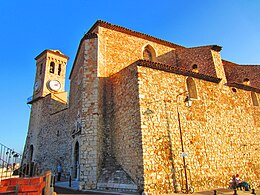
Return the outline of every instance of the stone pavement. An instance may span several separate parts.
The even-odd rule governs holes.
[[[69,187],[69,182],[67,181],[64,181],[60,182],[56,182],[55,185],[54,190],[57,194],[61,195],[70,194],[84,194],[86,195],[91,194],[108,195],[127,195],[125,194],[132,195],[139,195],[136,193],[127,193],[113,192],[109,192],[97,190],[93,190],[79,191],[78,188],[78,181],[72,181],[71,183],[71,187]]]
[[[55,185],[55,192],[60,195],[71,194],[83,194],[87,195],[91,194],[108,195],[128,195],[130,194],[135,195],[139,195],[136,193],[128,193],[112,192],[108,192],[96,190],[91,190],[83,191],[83,192],[78,190],[78,181],[72,181],[71,187],[69,187],[69,182],[67,181],[63,181],[61,182],[56,182]],[[227,189],[221,188],[223,189],[216,189],[218,195],[232,195],[234,194],[234,190]],[[211,189],[211,190],[196,192],[193,193],[193,195],[213,195],[214,193],[214,189]],[[238,190],[237,193],[239,195],[251,195],[251,190],[249,191],[244,191]],[[256,195],[260,195],[260,188],[259,188],[257,189],[256,190]],[[185,195],[182,193],[173,193],[173,195]]]
[[[219,189],[215,189],[216,190],[218,195],[232,195],[234,194],[234,190],[221,188]],[[213,195],[214,193],[214,189],[213,189],[211,190],[203,191],[192,193],[195,195]],[[252,195],[251,192],[253,191],[249,190],[251,191],[245,191],[237,190],[237,194],[240,195]],[[257,189],[256,191],[256,195],[260,195],[260,189]]]

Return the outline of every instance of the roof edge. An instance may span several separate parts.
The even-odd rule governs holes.
[[[227,83],[227,86],[232,87],[234,87],[248,91],[252,91],[258,93],[260,93],[260,89],[258,88],[253,87],[251,86],[245,85],[241,83],[233,82],[229,82],[231,83]]]
[[[214,77],[207,75],[202,74],[190,71],[186,69],[175,66],[173,66],[156,62],[149,61],[145,60],[139,60],[135,62],[137,65],[146,67],[154,69],[161,70],[167,72],[174,73],[186,76],[190,76],[196,78],[208,81],[216,83],[218,83],[223,79],[215,77]]]
[[[95,33],[86,33],[82,38],[79,44],[77,51],[76,56],[74,60],[73,64],[69,77],[70,80],[71,78],[71,76],[73,72],[75,65],[76,62],[78,58],[78,54],[81,46],[84,40],[92,39],[94,38],[98,38],[97,34]]]
[[[66,58],[68,61],[69,57],[61,53],[62,52],[54,51],[49,49],[45,49],[44,51],[39,54],[39,55],[35,57],[35,60],[37,60],[46,53],[49,53],[60,56],[61,57]]]
[[[121,26],[112,24],[108,22],[101,20],[97,20],[93,26],[91,27],[87,33],[91,33],[97,26],[99,26],[113,30],[124,33],[135,36],[141,38],[151,41],[159,43],[163,45],[175,48],[184,48],[186,47],[177,44],[171,43],[173,42],[166,41],[162,39],[157,38],[147,34],[135,31]]]

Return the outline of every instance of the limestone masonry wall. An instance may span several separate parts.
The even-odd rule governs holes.
[[[36,163],[41,170],[52,170],[54,174],[57,170],[57,165],[62,163],[63,172],[63,176],[68,175],[69,171],[71,151],[69,146],[70,144],[70,134],[68,134],[67,128],[69,123],[68,118],[68,110],[64,110],[55,114],[52,114],[52,107],[56,107],[55,103],[60,104],[60,102],[55,102],[55,100],[51,99],[51,95],[48,95],[47,97],[38,101],[33,104],[32,109],[31,120],[28,133],[25,149],[25,156],[28,156],[22,161],[27,163],[30,162],[30,146],[33,146],[33,151],[32,162]]]
[[[99,73],[101,77],[113,75],[134,62],[140,59],[143,59],[143,50],[145,46],[149,44],[155,49],[158,62],[174,65],[176,64],[175,53],[173,48],[143,39],[134,36],[128,35],[124,33],[101,27],[99,27],[99,56],[102,56],[103,61],[99,62]]]
[[[246,181],[258,183],[260,182],[259,144],[260,136],[259,108],[252,106],[250,92],[241,90],[234,92],[226,86],[197,79],[194,79],[196,84],[199,98],[193,101],[193,105],[189,108],[185,107],[183,103],[185,96],[180,96],[177,101],[176,97],[180,92],[186,90],[186,77],[180,75],[172,74],[143,67],[138,67],[141,117],[143,146],[145,190],[152,193],[166,193],[174,191],[173,181],[176,180],[178,184],[183,184],[184,177],[183,168],[183,161],[181,155],[180,134],[177,115],[177,103],[179,107],[180,118],[183,136],[184,151],[189,153],[186,158],[188,173],[188,182],[198,190],[208,189],[213,187],[227,187],[230,179],[232,175],[239,173]],[[148,108],[154,112],[150,114],[144,114]]]
[[[111,114],[112,116],[111,120],[112,132],[112,141],[111,143],[114,156],[115,154],[116,159],[121,166],[140,187],[143,187],[143,173],[142,144],[140,126],[141,126],[140,121],[139,96],[138,90],[137,67],[135,66],[129,66],[110,78],[112,87],[113,99],[111,100],[113,105]]]
[[[35,162],[39,164],[41,169],[46,170],[50,169],[55,172],[58,164],[62,165],[63,175],[68,176],[72,166],[72,177],[79,180],[79,190],[94,189],[109,189],[121,191],[143,191],[152,194],[173,193],[180,188],[185,189],[185,168],[187,172],[188,185],[193,186],[196,191],[221,187],[227,188],[232,175],[238,174],[251,185],[260,184],[260,138],[259,81],[259,66],[241,66],[221,59],[220,52],[221,47],[215,45],[192,48],[186,48],[155,38],[104,22],[97,22],[81,40],[70,76],[70,82],[69,103],[66,99],[67,94],[64,90],[66,63],[67,57],[52,51],[53,59],[57,55],[56,61],[62,63],[64,70],[61,75],[49,74],[49,64],[52,58],[43,52],[37,58],[37,66],[46,60],[45,75],[39,75],[36,70],[36,79],[44,80],[39,92],[35,91],[33,96],[29,128],[24,151],[23,163]],[[62,87],[57,93],[46,88],[49,79],[55,79],[61,81]],[[190,88],[189,92],[196,92],[199,97],[192,96],[193,102],[192,107],[186,107],[184,101],[187,96],[187,78]],[[152,61],[142,60],[144,48],[149,45],[154,53],[146,52],[153,57]],[[249,79],[250,83],[242,84],[245,78]],[[183,144],[185,157],[181,157],[182,149]],[[194,70],[194,63],[199,67]],[[184,158],[187,166],[184,167]]]
[[[101,152],[102,144],[102,138],[99,133],[100,129],[98,129],[99,115],[102,111],[98,108],[99,103],[98,101],[100,98],[98,93],[99,91],[99,80],[97,76],[97,61],[98,57],[97,54],[98,50],[97,46],[97,38],[89,39],[85,40],[84,55],[83,78],[82,83],[83,87],[81,92],[82,96],[81,121],[82,128],[82,132],[80,136],[81,143],[80,148],[80,184],[83,189],[95,189],[97,182],[102,159],[99,153]]]

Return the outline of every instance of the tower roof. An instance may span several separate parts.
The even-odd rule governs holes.
[[[60,56],[61,57],[66,58],[68,61],[69,57],[65,55],[60,51],[58,50],[51,50],[47,49],[45,50],[39,54],[39,55],[35,57],[35,60],[38,60],[41,56],[47,54],[45,53],[49,53]]]

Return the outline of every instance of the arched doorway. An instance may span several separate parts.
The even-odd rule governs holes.
[[[26,164],[25,170],[24,172],[25,174],[30,176],[31,178],[33,175],[33,165],[34,167],[33,158],[34,148],[32,144],[31,144],[29,148],[28,160],[28,164]]]
[[[73,166],[74,172],[74,178],[78,179],[79,177],[79,145],[78,140],[75,145],[74,152],[74,166],[73,164],[74,168]]]
[[[33,154],[34,150],[33,145],[30,145],[29,150],[29,154],[28,159],[29,163],[31,163],[33,158]]]

